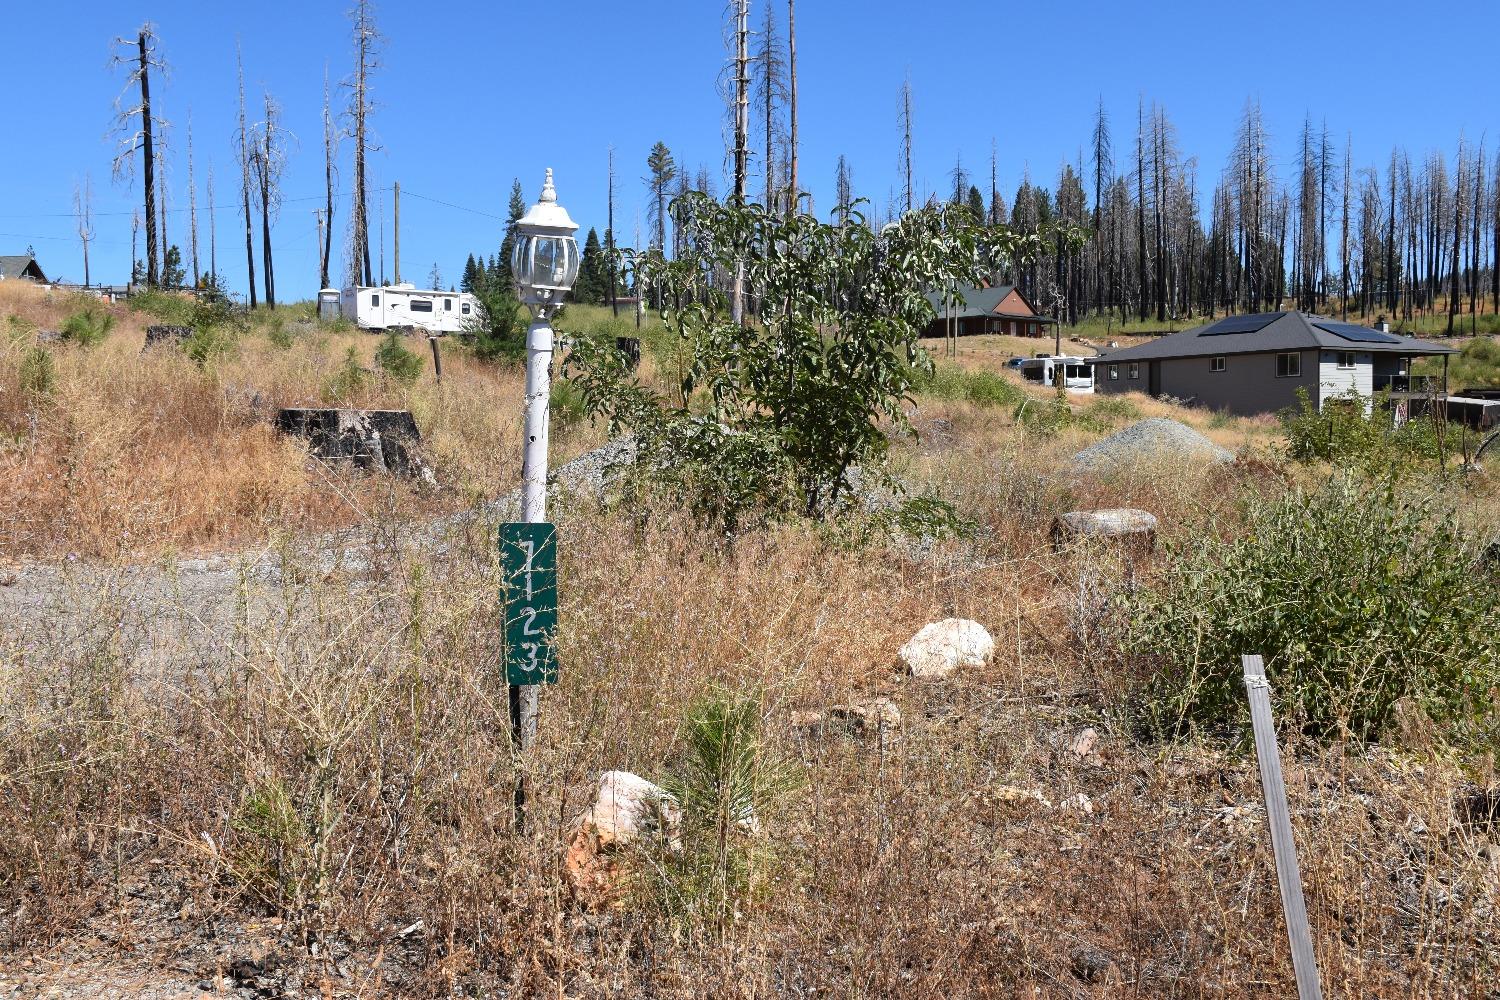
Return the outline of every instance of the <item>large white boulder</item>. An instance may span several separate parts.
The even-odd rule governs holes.
[[[661,838],[672,848],[680,847],[680,806],[664,789],[637,775],[622,770],[602,773],[594,802],[573,824],[564,861],[564,869],[578,900],[587,908],[596,910],[619,905],[623,898],[623,879],[618,857],[621,850],[652,837]]]
[[[990,635],[979,623],[966,619],[951,618],[927,624],[900,648],[899,656],[913,677],[925,679],[937,679],[949,677],[959,669],[982,666],[993,657],[994,644]]]

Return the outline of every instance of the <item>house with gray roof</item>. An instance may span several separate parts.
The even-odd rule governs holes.
[[[950,322],[957,327],[957,335],[999,334],[1027,337],[1042,337],[1047,325],[1054,323],[1053,319],[1039,315],[1024,294],[1015,285],[997,285],[986,287],[962,287],[946,292],[933,292],[926,295],[937,315],[923,336],[939,337],[951,332]]]
[[[28,280],[43,284],[47,284],[47,278],[37,263],[33,254],[28,253],[24,255],[0,255],[0,281],[9,280]]]
[[[1446,391],[1446,379],[1412,375],[1411,363],[1416,357],[1456,355],[1454,349],[1373,328],[1295,311],[1284,311],[1230,317],[1133,347],[1108,351],[1094,359],[1096,393],[1144,392],[1154,396],[1169,396],[1196,405],[1241,415],[1275,412],[1297,404],[1299,388],[1320,408],[1329,400],[1357,393],[1368,400],[1384,392],[1395,398],[1425,397]]]

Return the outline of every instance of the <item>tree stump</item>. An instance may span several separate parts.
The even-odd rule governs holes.
[[[618,336],[616,340],[616,350],[620,354],[625,366],[628,371],[634,371],[638,368],[641,357],[641,341],[638,337]]]
[[[172,345],[179,346],[193,336],[193,330],[190,326],[168,325],[154,325],[146,327],[146,337],[142,353],[156,347]]]
[[[329,461],[351,461],[361,469],[434,481],[433,472],[419,457],[420,435],[410,410],[367,410],[343,408],[280,408],[276,418],[277,431],[306,439],[314,456]]]
[[[1158,521],[1154,515],[1143,510],[1128,508],[1112,508],[1089,511],[1075,511],[1060,515],[1053,522],[1051,534],[1054,551],[1060,551],[1072,544],[1082,541],[1103,541],[1114,542],[1144,554],[1153,550]]]

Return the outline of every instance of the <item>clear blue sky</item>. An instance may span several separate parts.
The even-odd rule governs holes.
[[[899,88],[909,71],[914,91],[918,186],[943,191],[956,157],[987,177],[991,138],[998,142],[1000,186],[1008,202],[1024,170],[1050,188],[1062,161],[1080,157],[1100,97],[1111,115],[1119,161],[1128,158],[1138,97],[1162,103],[1177,127],[1182,153],[1198,159],[1200,189],[1211,189],[1232,144],[1234,126],[1248,97],[1260,99],[1284,177],[1289,173],[1303,116],[1326,121],[1339,144],[1352,132],[1355,164],[1385,166],[1392,145],[1452,155],[1461,132],[1500,146],[1500,85],[1481,43],[1500,35],[1500,4],[1441,0],[1425,3],[1100,3],[1008,5],[981,2],[849,4],[802,0],[797,8],[802,178],[822,212],[830,205],[836,156],[848,156],[857,194],[885,203],[897,181]],[[540,3],[433,2],[379,5],[383,64],[375,76],[371,186],[402,182],[402,276],[421,283],[436,262],[446,283],[457,282],[466,254],[498,248],[511,178],[534,200],[545,166],[554,167],[561,199],[582,227],[605,229],[606,151],[617,151],[617,235],[628,245],[644,221],[644,156],[659,138],[690,171],[705,164],[724,190],[724,108],[715,86],[726,60],[721,0]],[[322,198],[321,103],[325,67],[335,87],[350,71],[349,1],[240,4],[66,2],[15,5],[6,14],[7,51],[0,61],[0,254],[34,246],[47,273],[81,280],[81,257],[71,218],[74,184],[92,175],[97,229],[92,265],[95,281],[125,281],[137,185],[110,180],[112,106],[124,74],[108,65],[112,39],[155,21],[172,74],[156,91],[172,129],[169,238],[186,247],[186,123],[192,115],[200,209],[209,162],[214,170],[219,269],[238,292],[246,286],[233,153],[236,39],[242,43],[250,102],[267,90],[285,107],[287,125],[298,137],[275,230],[280,298],[310,298],[318,283],[313,212]],[[335,255],[342,256],[352,173],[345,143],[335,233]],[[372,197],[372,241],[384,207],[387,273],[390,269],[390,195]],[[207,267],[207,219],[200,218],[201,258]],[[752,24],[762,20],[762,0],[752,0]]]

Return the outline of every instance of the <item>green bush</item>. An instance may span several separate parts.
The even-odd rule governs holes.
[[[704,925],[722,934],[769,886],[769,872],[774,856],[762,829],[774,809],[796,786],[795,772],[786,763],[770,755],[760,738],[760,707],[756,699],[718,691],[688,708],[679,735],[682,750],[663,786],[681,808],[680,846],[662,839],[651,845],[638,877],[640,888],[662,913],[683,924]]]
[[[191,325],[195,301],[190,298],[156,289],[148,289],[131,295],[128,301],[129,307],[138,312],[142,312],[167,324],[182,325]]]
[[[323,396],[326,402],[337,404],[348,402],[367,386],[369,379],[369,372],[360,364],[356,348],[350,347],[340,365],[323,385]]]
[[[112,315],[95,305],[89,305],[67,317],[61,329],[62,339],[86,347],[92,347],[102,342],[113,328],[115,321]]]
[[[1288,458],[1305,463],[1321,461],[1356,466],[1375,472],[1393,468],[1401,469],[1425,462],[1437,462],[1441,453],[1433,419],[1425,417],[1410,420],[1396,428],[1386,399],[1363,397],[1356,393],[1328,400],[1320,409],[1314,405],[1305,389],[1297,389],[1298,405],[1278,414],[1285,435]]]
[[[919,370],[913,378],[913,394],[941,399],[970,402],[983,406],[1015,406],[1026,399],[1025,393],[1013,382],[998,373],[981,370],[970,371],[954,365],[934,365],[930,372]]]
[[[375,352],[375,362],[382,371],[396,382],[408,387],[413,385],[423,370],[422,357],[404,347],[401,336],[392,329],[382,338]]]
[[[55,367],[52,356],[44,347],[30,347],[22,357],[19,372],[19,379],[22,392],[35,397],[44,397],[50,394],[55,385],[56,378]]]
[[[194,328],[192,335],[185,340],[182,345],[184,353],[200,366],[206,366],[229,353],[236,341],[230,329],[220,326],[207,325]]]
[[[466,322],[465,332],[471,336],[475,356],[481,361],[492,364],[517,361],[525,356],[525,340],[527,325],[519,302],[509,287],[493,287],[487,282],[483,287],[476,286],[474,293],[480,302],[478,312]]]
[[[1249,500],[1246,533],[1226,540],[1207,535],[1167,550],[1167,569],[1159,584],[1130,598],[1131,650],[1157,668],[1144,693],[1145,717],[1162,733],[1223,727],[1240,717],[1245,698],[1240,669],[1240,654],[1261,654],[1285,719],[1318,736],[1348,734],[1361,741],[1389,733],[1400,702],[1410,703],[1459,737],[1482,731],[1500,673],[1500,584],[1480,563],[1478,544],[1457,528],[1453,511],[1436,498],[1414,499],[1393,485],[1341,474],[1314,490]]]
[[[284,350],[290,349],[294,342],[292,335],[281,318],[276,318],[267,326],[266,333],[267,340],[275,347]]]

